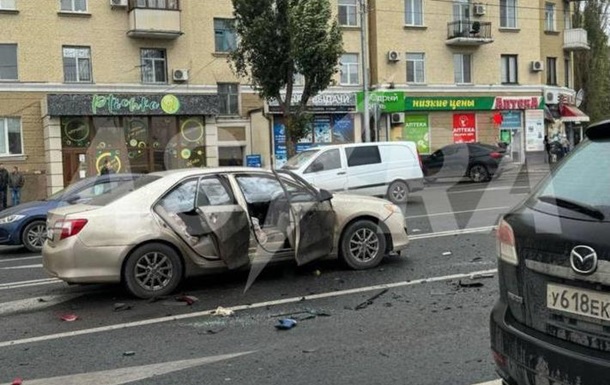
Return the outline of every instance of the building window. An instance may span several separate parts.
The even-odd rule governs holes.
[[[355,85],[359,84],[359,71],[358,54],[343,54],[340,59],[341,67],[341,74],[340,83],[343,85]]]
[[[471,54],[454,54],[454,71],[455,83],[460,84],[467,84],[472,83]]]
[[[565,80],[564,78],[565,83],[565,87],[571,88],[570,86],[571,74],[571,70],[570,59],[567,57],[565,57],[564,60],[564,74]]]
[[[545,3],[545,31],[554,31],[556,30],[555,21],[555,4],[553,3]]]
[[[214,21],[215,43],[215,52],[229,52],[233,51],[236,47],[236,37],[235,32],[233,27],[234,23],[234,19],[223,19],[215,18]]]
[[[22,142],[21,121],[19,118],[4,118],[0,117],[0,156],[13,155],[18,155],[23,154]]]
[[[219,109],[219,113],[222,115],[238,115],[239,86],[237,83],[218,83]]]
[[[358,26],[358,17],[357,0],[339,0],[338,7],[338,12],[339,24],[343,26]]]
[[[298,86],[304,86],[305,82],[305,80],[304,75],[297,72],[293,76],[293,85]]]
[[[15,0],[0,0],[0,9],[3,9],[12,10],[16,9],[15,2]]]
[[[502,78],[501,80],[502,84],[518,84],[518,74],[517,59],[517,55],[501,55],[501,72]]]
[[[549,85],[557,85],[557,81],[556,62],[556,58],[552,57],[548,57],[547,59],[546,68],[547,76],[547,80],[546,84]]]
[[[179,10],[179,0],[130,0],[130,8],[158,9]]]
[[[70,12],[87,12],[87,0],[62,0],[60,1],[61,11]]]
[[[63,59],[64,81],[67,82],[92,82],[91,69],[91,56],[89,47],[63,47]]]
[[[571,29],[572,27],[572,18],[571,14],[570,5],[569,3],[564,3],[564,29]]]
[[[0,80],[18,80],[17,50],[17,44],[0,44]]]
[[[516,0],[500,0],[500,27],[505,28],[517,28],[517,11]]]
[[[166,53],[165,50],[157,49],[142,49],[141,52],[142,83],[167,83]]]
[[[407,53],[406,56],[407,80],[407,83],[425,83],[425,60],[424,53]]]
[[[405,24],[413,26],[423,26],[423,7],[422,0],[405,0]]]

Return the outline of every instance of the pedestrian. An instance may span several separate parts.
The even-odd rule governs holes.
[[[563,155],[565,156],[569,153],[570,149],[570,143],[566,136],[564,134],[561,139],[561,143],[563,151]]]
[[[100,175],[105,175],[114,173],[114,171],[110,162],[109,158],[104,159],[104,163],[100,171]]]
[[[551,151],[550,153],[551,146],[549,140],[548,135],[545,135],[544,140],[544,144],[546,155],[545,159],[545,163],[551,163]]]
[[[2,210],[7,208],[7,197],[8,193],[7,189],[9,180],[9,173],[6,169],[2,163],[0,163],[0,205],[1,205],[0,209],[2,209]]]
[[[14,166],[13,170],[9,176],[9,186],[11,190],[12,194],[12,206],[16,206],[20,204],[21,196],[21,190],[25,183],[25,179],[23,175],[19,171],[17,166]]]

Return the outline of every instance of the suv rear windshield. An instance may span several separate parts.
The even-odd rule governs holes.
[[[537,209],[553,214],[558,214],[556,206],[562,209],[561,215],[578,219],[589,219],[610,221],[610,171],[610,141],[585,141],[579,145],[575,151],[546,179],[540,185],[534,193],[528,205],[535,205]],[[541,202],[547,205],[537,205]]]
[[[124,182],[118,187],[112,191],[108,193],[99,196],[90,200],[87,204],[97,206],[104,206],[115,201],[124,196],[157,180],[161,178],[160,176],[150,175],[144,175],[139,178],[132,181],[128,181]]]

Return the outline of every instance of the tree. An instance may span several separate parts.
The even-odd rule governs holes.
[[[606,0],[588,0],[583,7],[578,6],[575,12],[574,23],[575,27],[584,28],[587,32],[591,50],[576,52],[574,56],[575,72],[575,89],[582,88],[585,92],[585,98],[581,107],[590,117],[592,122],[607,118],[610,112],[609,106],[610,98],[610,50],[608,46],[607,23],[606,16],[610,10],[610,3]]]
[[[235,29],[238,39],[237,47],[230,55],[229,59],[236,74],[248,79],[261,98],[269,101],[275,98],[279,103],[286,128],[286,144],[289,157],[295,154],[295,143],[306,134],[310,126],[310,117],[306,109],[309,99],[325,89],[332,84],[339,58],[343,52],[342,37],[337,21],[333,16],[329,0],[232,0],[234,9]],[[292,103],[294,87],[294,80],[297,73],[304,77],[303,91],[297,103]]]

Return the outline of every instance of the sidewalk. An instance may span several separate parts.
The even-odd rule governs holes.
[[[555,163],[550,164],[546,163],[540,163],[518,164],[512,163],[507,165],[504,174],[512,174],[516,173],[521,174],[547,174],[555,165]]]

